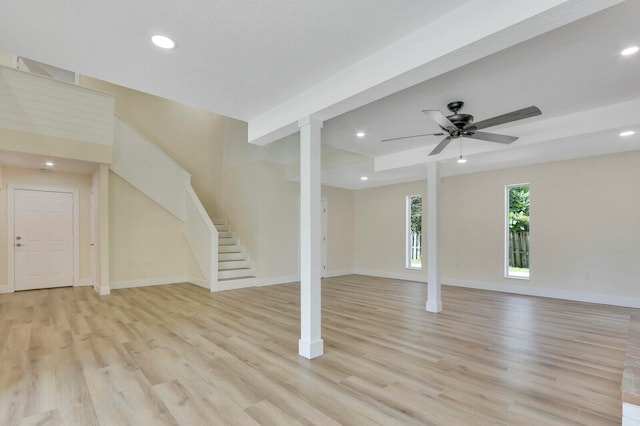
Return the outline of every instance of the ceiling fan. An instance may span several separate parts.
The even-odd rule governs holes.
[[[461,101],[456,101],[448,104],[447,107],[452,113],[452,115],[446,116],[441,112],[437,110],[422,110],[422,112],[436,122],[443,131],[438,133],[421,134],[387,139],[383,139],[382,142],[392,141],[424,136],[441,136],[448,135],[430,152],[429,156],[438,154],[450,143],[453,138],[465,137],[504,144],[509,144],[517,140],[518,137],[483,132],[479,132],[478,130],[536,116],[541,114],[541,110],[537,106],[532,106],[504,114],[475,123],[473,121],[473,115],[458,113],[465,103]]]

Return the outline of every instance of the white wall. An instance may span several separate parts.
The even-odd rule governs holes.
[[[114,99],[111,95],[17,70],[0,66],[0,104],[4,107],[0,113],[0,149],[100,162],[110,163],[114,128]]]

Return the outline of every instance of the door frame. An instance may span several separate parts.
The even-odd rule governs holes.
[[[328,272],[328,249],[327,251],[328,243],[328,205],[327,198],[323,197],[321,200],[321,266],[321,277],[326,279]]]
[[[96,244],[98,232],[98,224],[97,222],[98,210],[97,189],[92,187],[90,191],[89,199],[90,219],[90,233],[89,237],[90,243],[90,265],[91,285],[96,289],[97,277],[97,249]]]
[[[52,192],[71,193],[73,201],[73,215],[72,219],[73,225],[73,287],[78,286],[79,281],[79,189],[69,188],[40,186],[16,184],[7,184],[7,236],[8,270],[8,292],[15,292],[15,212],[15,190],[27,190],[45,192]]]

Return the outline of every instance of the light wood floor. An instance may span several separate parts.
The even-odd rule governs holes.
[[[433,424],[443,425],[526,424],[621,424],[620,387],[631,309],[627,309],[448,287],[443,288],[444,311],[438,315],[424,312],[426,289],[422,284],[358,276],[323,279],[323,334],[326,355],[311,362],[296,355],[299,332],[298,284],[291,284],[214,293],[188,284],[117,290],[102,298],[86,287],[35,291],[0,295],[0,425],[38,424],[99,425],[348,424],[356,425]]]

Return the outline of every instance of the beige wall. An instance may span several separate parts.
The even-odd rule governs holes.
[[[258,229],[258,240],[259,244],[256,259],[256,270],[259,278],[288,277],[294,278],[298,276],[299,270],[298,229],[299,225],[299,183],[286,180],[285,166],[264,162],[254,163],[259,186],[257,197]]]
[[[299,182],[288,180],[286,165],[263,159],[269,156],[259,150],[275,148],[255,146],[246,149],[246,123],[226,120],[233,128],[226,133],[225,148],[234,153],[234,158],[224,170],[224,186],[223,213],[255,263],[258,281],[263,284],[297,279],[299,275]],[[322,197],[327,198],[328,208],[328,273],[349,271],[353,269],[354,235],[353,230],[354,204],[352,191],[322,186]]]
[[[148,282],[174,282],[188,279],[188,260],[187,256],[190,252],[184,234],[184,223],[113,173],[109,174],[110,221],[109,226],[110,274],[111,288],[117,288],[134,284],[142,285]]]
[[[635,183],[640,182],[640,151],[631,152],[448,178],[443,180],[442,252],[443,256],[442,277],[467,282],[484,282],[504,285],[507,290],[510,285],[617,296],[640,297],[637,285],[637,267],[640,263],[640,214],[640,197]],[[504,246],[505,184],[531,183],[531,279],[527,281],[504,278]]]
[[[355,241],[354,268],[358,273],[386,276],[393,276],[422,281],[426,281],[426,267],[420,270],[406,269],[406,222],[407,212],[406,208],[407,196],[414,195],[422,195],[426,207],[426,181],[414,182],[355,191]],[[426,259],[426,249],[423,253],[423,259]],[[423,214],[423,223],[427,215]]]
[[[8,257],[7,250],[8,248],[6,243],[7,239],[7,204],[6,187],[3,176],[3,166],[0,164],[0,292],[8,291]]]
[[[216,114],[165,99],[84,76],[80,80],[81,85],[115,95],[115,109],[118,116],[132,125],[169,155],[192,175],[192,185],[206,209],[212,217],[216,217],[220,208],[218,204],[222,198],[222,160],[224,117]]]
[[[222,198],[222,161],[223,125],[224,117],[162,98],[87,77],[82,75],[80,85],[115,95],[115,109],[118,116],[128,122],[170,156],[192,175],[191,180],[193,188],[211,217],[221,216],[219,203]],[[161,207],[111,172],[109,179],[110,218],[109,223],[110,280],[114,288],[134,283],[157,282],[166,282],[172,279],[191,279],[202,280],[202,273],[184,237],[184,225]]]
[[[327,271],[328,275],[346,273],[350,272],[354,269],[355,237],[354,202],[354,191],[328,186],[322,186],[322,197],[327,199],[328,214],[327,212]]]
[[[451,177],[442,178],[441,254],[443,282],[461,285],[477,285],[509,291],[524,288],[533,293],[573,297],[578,293],[613,297],[640,297],[635,270],[640,263],[640,214],[640,198],[635,184],[640,181],[640,151]],[[405,196],[420,193],[426,198],[426,181],[355,191],[355,271],[410,278],[413,271],[404,270]],[[505,185],[531,183],[531,279],[527,280],[504,279]],[[421,273],[413,273],[420,280],[426,279],[426,266]],[[423,230],[427,226],[423,217]]]
[[[89,196],[91,188],[91,175],[55,172],[42,173],[37,170],[8,167],[1,167],[0,216],[0,286],[8,285],[7,220],[7,185],[15,184],[45,187],[65,188],[78,190],[79,200],[79,280],[88,282],[90,278],[90,253],[89,248],[90,224]]]
[[[0,51],[0,65],[10,67],[12,66],[12,54]]]

